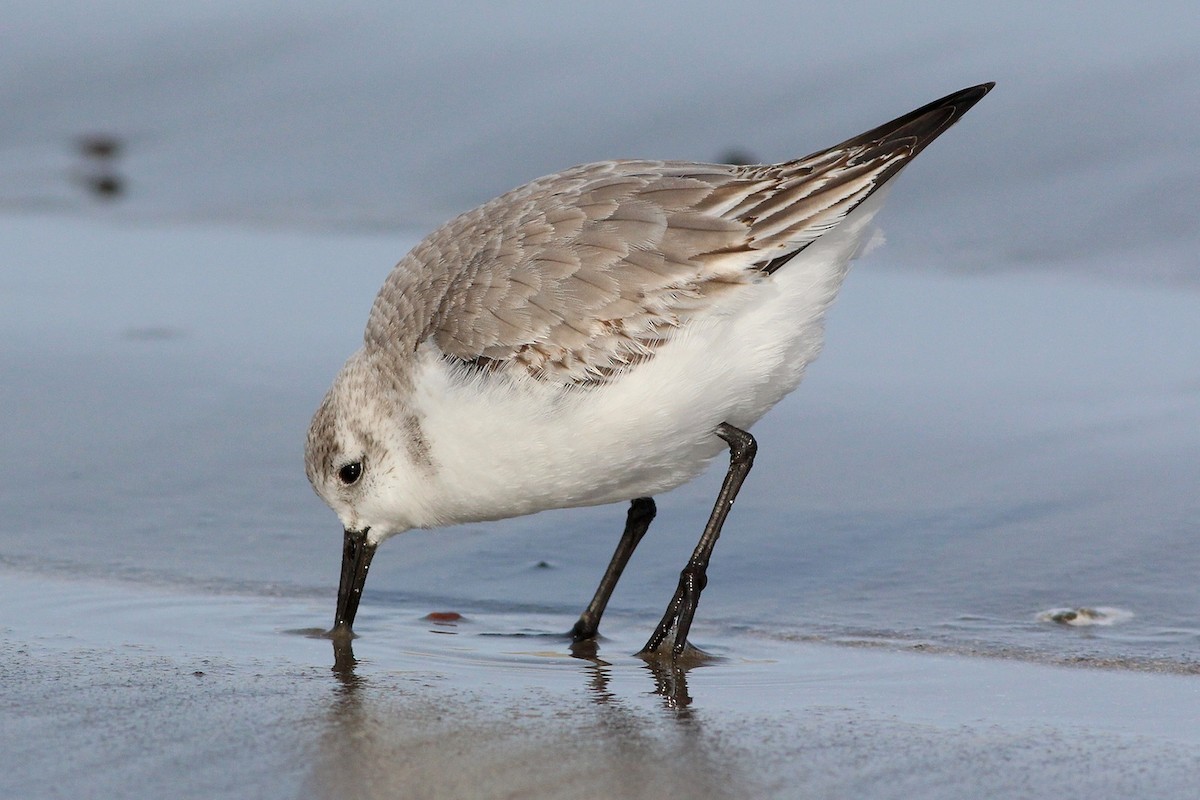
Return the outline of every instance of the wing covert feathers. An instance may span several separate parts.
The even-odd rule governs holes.
[[[772,165],[735,166],[665,161],[609,161],[580,166],[530,182],[448,222],[419,243],[394,269],[378,295],[366,328],[366,345],[408,359],[419,344],[430,339],[446,356],[480,368],[567,385],[597,384],[652,356],[656,348],[722,291],[772,272],[843,219],[985,95],[993,84],[983,84],[948,96],[840,144],[798,160]]]

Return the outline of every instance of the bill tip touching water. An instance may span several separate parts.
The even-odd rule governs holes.
[[[349,636],[375,550],[384,539],[407,530],[521,516],[542,510],[628,501],[625,528],[595,594],[570,633],[577,640],[592,639],[621,572],[656,514],[653,496],[687,482],[725,451],[730,464],[710,518],[643,655],[682,656],[714,546],[758,447],[748,428],[797,385],[822,346],[824,314],[868,235],[890,179],[994,87],[988,83],[961,90],[825,150],[780,164],[737,166],[674,161],[610,161],[579,166],[527,183],[442,225],[406,254],[386,279],[369,314],[362,348],[348,359],[314,416],[306,444],[306,470],[311,484],[344,525],[344,548],[333,634]]]

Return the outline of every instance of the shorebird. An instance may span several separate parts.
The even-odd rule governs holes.
[[[578,641],[594,637],[612,590],[655,515],[654,495],[683,485],[726,449],[730,465],[708,522],[642,655],[677,658],[684,653],[713,548],[757,452],[749,427],[798,384],[823,342],[823,317],[865,241],[890,179],[993,88],[988,83],[961,90],[825,150],[780,164],[739,166],[675,161],[620,160],[582,165],[532,181],[447,222],[415,246],[394,268],[374,300],[361,349],[349,357],[315,414],[306,441],[306,473],[316,492],[337,514],[345,532],[333,635],[350,635],[372,557],[383,540],[407,530],[520,516],[547,509],[630,502],[623,535],[593,597],[570,633]]]

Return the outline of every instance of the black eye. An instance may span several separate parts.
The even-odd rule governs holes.
[[[362,473],[362,462],[351,462],[341,467],[338,471],[338,476],[342,483],[347,486],[353,485],[360,477]]]

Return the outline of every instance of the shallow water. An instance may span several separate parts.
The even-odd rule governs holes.
[[[793,795],[798,786],[814,794],[902,797],[916,786],[932,798],[1000,792],[1054,791],[1065,797],[1188,796],[1200,747],[1195,681],[1192,677],[1044,667],[1017,662],[785,643],[730,633],[710,663],[684,671],[662,671],[626,654],[635,648],[620,617],[595,653],[573,658],[563,637],[529,632],[556,624],[548,614],[481,612],[453,625],[429,623],[409,608],[377,623],[336,660],[330,642],[295,629],[328,611],[323,601],[291,595],[218,595],[103,581],[4,573],[6,624],[1,630],[0,695],[7,713],[1,789],[6,796],[51,797],[72,786],[101,797],[371,797],[404,796],[653,797],[668,793],[698,798]]]
[[[1190,293],[1088,284],[1072,278],[909,276],[865,269],[853,274],[830,319],[828,349],[802,388],[756,426],[760,455],[718,547],[695,636],[716,646],[735,630],[780,640],[862,642],[1034,659],[1193,672],[1200,643],[1195,585],[1200,437],[1200,320]],[[307,419],[355,336],[350,320],[362,317],[391,253],[404,251],[404,240],[137,228],[28,219],[0,221],[9,242],[24,242],[7,277],[3,400],[15,420],[0,478],[15,490],[5,498],[7,519],[22,521],[0,536],[0,564],[10,570],[127,581],[176,589],[328,598],[336,579],[341,531],[307,486],[298,460]],[[613,505],[403,536],[384,545],[373,567],[357,630],[364,635],[415,609],[538,616],[544,631],[566,630],[587,600],[620,531],[624,510]],[[717,465],[700,480],[660,499],[658,517],[612,601],[637,633],[651,629],[703,524],[723,470]],[[1110,626],[1065,626],[1037,619],[1048,608],[1120,608],[1126,618]],[[370,265],[331,282],[320,265],[335,250],[347,263]],[[103,304],[88,303],[88,284],[131,290]],[[130,337],[128,331],[170,327],[178,336]],[[69,291],[78,264],[91,260],[83,286]],[[151,268],[170,249],[176,270]],[[269,294],[279,301],[265,314],[257,299]]]
[[[949,797],[1039,788],[1062,797],[1189,796],[1198,752],[1194,676],[1197,662],[1194,454],[1198,450],[1194,298],[1164,290],[1092,285],[1068,278],[960,279],[859,270],[832,315],[829,347],[802,389],[756,427],[761,454],[718,547],[692,638],[717,660],[683,674],[655,672],[633,656],[652,627],[703,522],[720,470],[659,500],[660,514],[613,599],[594,658],[575,658],[564,638],[613,548],[624,509],[612,506],[399,537],[380,549],[360,613],[353,662],[302,632],[331,622],[341,537],[333,518],[306,486],[299,458],[307,418],[355,336],[343,320],[360,318],[401,239],[116,226],[51,218],[0,219],[0,238],[11,243],[0,308],[0,399],[8,415],[0,554],[0,699],[6,725],[2,794],[35,798],[82,786],[102,796],[269,797],[420,794],[416,796],[648,797],[671,791],[697,798],[813,794]],[[1075,627],[1037,620],[1038,612],[1061,607],[1116,607],[1133,615],[1110,626]],[[464,615],[454,626],[424,620],[431,611]],[[331,278],[324,266],[333,253],[351,267]],[[1064,671],[1044,664],[1085,664],[1116,669]],[[1119,314],[1154,326],[1114,326]]]

